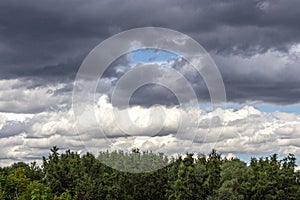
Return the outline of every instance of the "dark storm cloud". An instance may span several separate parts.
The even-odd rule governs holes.
[[[215,55],[213,56],[221,72],[226,89],[226,92],[228,101],[235,102],[244,103],[248,101],[265,102],[280,104],[290,104],[299,103],[300,95],[300,80],[299,76],[300,70],[299,65],[300,61],[299,57],[293,60],[290,54],[274,52],[267,52],[267,53],[248,58],[243,58],[238,56],[226,57]]]
[[[300,41],[300,27],[298,23],[300,16],[300,0],[275,0],[271,1],[243,0],[238,1],[230,0],[218,0],[214,1],[206,0],[194,0],[186,1],[180,0],[128,1],[114,0],[110,1],[90,0],[85,1],[79,0],[47,0],[7,1],[0,1],[0,53],[1,79],[20,78],[27,78],[35,81],[37,86],[51,82],[72,82],[83,59],[94,47],[106,38],[123,30],[147,26],[159,26],[178,30],[193,37],[209,51],[221,55],[231,55],[250,56],[272,50],[286,51],[290,46]],[[218,63],[224,78],[229,99],[241,101],[248,99],[256,99],[274,102],[295,102],[299,95],[298,80],[281,84],[276,83],[277,79],[269,79],[266,87],[263,83],[264,77],[258,81],[250,78],[258,74],[247,74],[248,79],[235,73],[225,73],[226,63]],[[104,75],[110,77],[119,77],[121,72],[113,68]],[[239,65],[230,69],[235,70],[244,66]],[[125,65],[127,61],[119,61],[119,65]],[[263,67],[273,69],[266,63]],[[244,80],[243,84],[239,84],[239,79]],[[199,88],[197,81],[192,81]],[[279,95],[276,91],[283,92]]]
[[[293,104],[299,102],[299,93],[300,91],[299,82],[295,82],[275,83],[264,82],[261,80],[255,84],[253,82],[249,83],[250,82],[240,83],[237,82],[233,83],[227,83],[227,97],[229,101],[233,101],[241,103],[244,103],[248,101],[256,101],[271,102],[277,104]]]
[[[155,104],[162,105],[170,106],[179,105],[178,99],[176,97],[171,91],[164,87],[159,85],[149,84],[136,90],[134,94],[132,95],[131,100],[129,103],[131,105],[141,105],[144,107],[149,107],[155,105]]]

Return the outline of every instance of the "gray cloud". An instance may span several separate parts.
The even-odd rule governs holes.
[[[69,109],[71,105],[71,98],[72,86],[68,84],[52,84],[40,85],[33,81],[21,79],[12,79],[8,80],[0,80],[0,84],[4,86],[0,88],[0,112],[17,113],[37,113],[51,111],[56,110],[54,111]]]
[[[226,89],[227,99],[230,101],[244,103],[248,101],[267,102],[278,104],[291,104],[299,102],[300,80],[298,75],[300,71],[299,65],[300,61],[298,52],[296,57],[293,57],[293,51],[297,51],[299,50],[290,50],[289,54],[276,51],[269,51],[251,58],[236,56],[238,55],[232,56],[213,55],[213,57],[219,67],[220,71],[221,71]],[[294,48],[299,49],[299,44]]]
[[[214,55],[218,55],[213,58],[222,60],[218,64],[224,78],[229,99],[233,101],[258,100],[276,103],[298,103],[299,79],[291,81],[290,77],[298,74],[298,60],[284,72],[278,81],[278,77],[268,77],[260,75],[266,71],[272,73],[276,72],[273,65],[285,67],[271,61],[277,56],[269,57],[252,64],[260,66],[261,70],[257,71],[255,66],[245,66],[245,62],[239,63],[238,59],[249,58],[255,62],[257,54],[262,54],[272,50],[276,50],[287,53],[292,45],[300,42],[298,20],[300,16],[299,6],[300,2],[296,0],[285,1],[281,0],[269,1],[270,0],[212,1],[205,0],[201,1],[191,0],[187,2],[182,0],[168,1],[128,1],[124,2],[119,0],[106,1],[90,0],[83,2],[79,0],[73,0],[61,1],[57,0],[47,1],[29,0],[25,2],[5,1],[0,1],[0,53],[1,79],[22,78],[33,80],[38,85],[44,85],[52,82],[72,82],[81,63],[84,58],[92,48],[108,37],[123,30],[139,27],[150,26],[160,26],[177,30],[189,35],[194,38]],[[120,72],[116,72],[116,67],[108,70],[104,75],[108,77],[120,77]],[[114,63],[117,66],[129,64],[127,59],[120,59]],[[207,91],[201,93],[202,98],[208,99]],[[195,87],[202,87],[200,82],[194,80]],[[237,72],[251,70],[251,73],[243,74]]]
[[[300,88],[300,80],[298,75],[300,72],[298,66],[300,62],[299,52],[300,46],[296,45],[289,50],[289,52],[269,51],[257,55],[253,57],[245,57],[238,55],[225,56],[213,53],[211,54],[220,70],[225,86],[228,101],[241,103],[252,102],[264,102],[284,105],[298,103],[300,98],[299,94]],[[150,106],[156,103],[167,105],[177,105],[178,101],[175,95],[168,89],[154,85],[147,85],[137,90],[132,97],[131,104],[134,105]],[[175,58],[161,65],[172,67],[180,73],[192,86],[200,102],[210,102],[210,97],[204,80],[196,70],[183,59]],[[99,88],[104,87],[113,88],[118,79],[129,71],[133,65],[123,64],[123,71],[116,75],[110,75],[116,79],[108,86],[104,82],[100,82]],[[169,77],[167,81],[173,86],[183,88],[183,86],[178,84]],[[133,84],[144,75],[132,77],[130,80]],[[118,65],[113,64],[107,69],[110,71],[116,70]],[[124,95],[128,93],[126,90],[127,86],[123,84]],[[189,95],[187,91],[183,91],[187,97]],[[107,89],[105,91],[109,93],[112,91]],[[161,73],[158,77],[164,76]],[[151,73],[154,77],[155,72]],[[137,64],[140,66],[143,64]]]
[[[208,50],[223,53],[240,53],[246,55],[254,54],[271,49],[286,49],[292,44],[300,41],[298,21],[300,14],[298,7],[300,3],[296,0],[286,1],[279,0],[273,1],[244,0],[240,1],[198,1],[192,0],[187,2],[179,0],[171,1],[129,1],[125,3],[119,0],[107,1],[90,0],[83,2],[78,0],[60,1],[45,1],[29,0],[25,2],[1,1],[0,6],[0,23],[1,53],[2,77],[9,77],[15,75],[26,75],[46,76],[45,71],[49,73],[48,76],[59,76],[68,77],[73,75],[85,55],[96,45],[107,37],[120,31],[142,26],[160,26],[181,31],[195,38]]]

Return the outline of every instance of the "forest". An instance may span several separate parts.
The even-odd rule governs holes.
[[[214,150],[208,156],[192,154],[170,158],[162,154],[155,154],[151,152],[142,152],[138,149],[133,149],[131,153],[117,152],[101,152],[96,156],[90,153],[80,155],[69,150],[61,152],[58,147],[54,146],[47,157],[43,157],[43,161],[40,166],[35,162],[30,163],[18,162],[6,167],[0,167],[0,200],[7,200],[13,199],[22,200],[107,200],[122,199],[135,200],[151,199],[158,200],[162,199],[189,200],[218,200],[267,199],[296,199],[300,199],[300,172],[295,170],[296,164],[296,159],[294,155],[290,154],[280,160],[276,154],[267,157],[251,158],[248,164],[237,158],[227,159]],[[138,158],[141,165],[151,159],[153,165],[169,162],[169,164],[158,170],[145,173],[131,173],[120,171],[103,164],[102,159],[115,161],[116,155],[119,161],[111,164],[127,167],[140,167],[132,166]]]

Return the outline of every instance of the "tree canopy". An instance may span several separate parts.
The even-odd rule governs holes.
[[[98,200],[105,199],[109,200],[118,199],[169,199],[182,200],[186,199],[193,200],[231,199],[235,200],[246,199],[252,200],[259,199],[300,199],[300,173],[295,171],[296,159],[294,155],[290,154],[279,161],[277,154],[258,159],[252,158],[249,165],[237,158],[229,159],[223,158],[214,149],[208,156],[202,155],[188,154],[174,158],[169,158],[161,154],[156,154],[149,152],[141,152],[135,148],[131,153],[117,152],[100,152],[98,156],[88,153],[82,156],[69,150],[60,154],[56,146],[50,150],[49,156],[43,158],[43,163],[39,166],[34,162],[29,164],[21,162],[15,163],[10,166],[0,168],[0,199],[39,200]],[[104,160],[117,168],[136,167],[137,172],[148,163],[151,158],[151,165],[159,165],[163,162],[170,162],[167,166],[156,171],[144,173],[130,173],[116,170],[103,164]],[[132,159],[138,159],[139,166],[130,166],[136,163]]]

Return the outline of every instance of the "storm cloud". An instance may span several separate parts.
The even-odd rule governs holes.
[[[0,62],[1,68],[0,79],[23,78],[33,80],[39,84],[43,84],[63,82],[68,83],[72,82],[81,63],[85,57],[95,46],[108,37],[121,31],[146,26],[158,26],[173,29],[184,33],[196,39],[216,60],[224,79],[228,97],[232,101],[260,100],[269,102],[290,104],[298,102],[299,96],[299,79],[289,80],[289,74],[297,74],[299,59],[291,63],[287,63],[283,65],[271,61],[281,56],[274,54],[261,60],[255,55],[263,55],[269,52],[276,52],[287,54],[288,59],[291,60],[290,49],[300,41],[300,27],[297,22],[300,17],[299,6],[300,2],[296,0],[286,1],[281,0],[267,1],[252,0],[230,1],[210,1],[206,0],[200,1],[193,0],[187,1],[176,0],[172,1],[136,1],[130,0],[125,2],[118,0],[106,1],[90,0],[86,1],[74,0],[61,1],[57,0],[47,1],[29,0],[25,1],[0,1],[0,49],[1,57]],[[263,82],[260,72],[264,71],[273,72],[276,67],[286,68],[286,64],[291,70],[281,73],[288,78],[271,77]],[[247,64],[247,59],[251,59],[254,66],[250,68]],[[255,70],[258,65],[262,71]],[[232,70],[237,70],[242,73],[238,74]],[[242,84],[238,80],[246,80]]]

